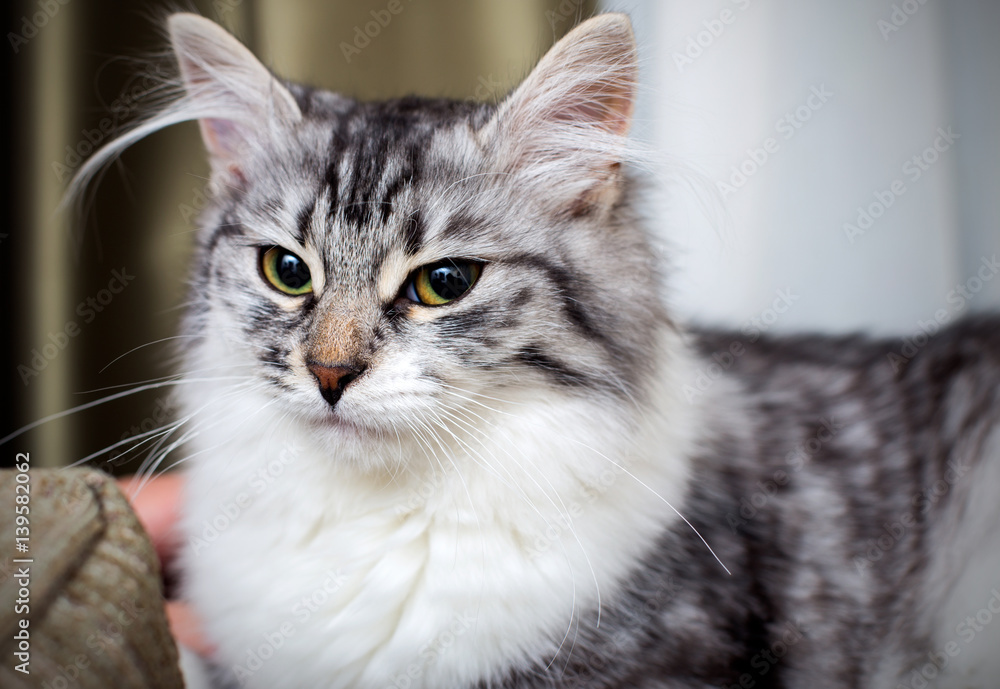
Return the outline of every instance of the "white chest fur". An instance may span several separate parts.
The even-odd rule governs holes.
[[[218,650],[217,661],[251,687],[447,687],[467,685],[572,640],[575,615],[591,614],[675,515],[665,501],[679,506],[686,488],[688,439],[677,429],[693,429],[690,407],[665,396],[643,424],[628,430],[618,418],[595,418],[595,408],[561,401],[521,401],[518,413],[496,418],[474,444],[442,445],[431,460],[415,445],[412,465],[394,475],[355,472],[338,463],[337,455],[292,439],[295,430],[249,400],[235,406],[201,443],[206,450],[190,472],[184,560],[188,595],[199,611]]]

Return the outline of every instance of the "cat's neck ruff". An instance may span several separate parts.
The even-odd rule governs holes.
[[[225,658],[245,658],[237,674],[250,686],[448,687],[472,684],[528,658],[544,657],[563,643],[572,644],[578,615],[591,615],[614,594],[618,583],[677,517],[669,505],[681,505],[688,480],[688,458],[700,412],[681,395],[691,358],[675,333],[663,333],[661,379],[648,386],[654,396],[639,407],[613,413],[585,399],[526,397],[511,399],[493,412],[478,408],[478,432],[400,444],[408,464],[383,472],[365,472],[338,460],[337,449],[305,444],[279,410],[250,395],[218,402],[226,411],[196,442],[201,453],[192,463],[188,492],[186,564],[192,575],[188,589]],[[205,405],[211,392],[191,389],[190,396]]]

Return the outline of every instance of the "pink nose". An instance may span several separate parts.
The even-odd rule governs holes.
[[[320,393],[331,407],[336,405],[347,385],[361,374],[362,370],[354,367],[344,366],[328,366],[315,362],[309,362],[307,367],[319,384]]]

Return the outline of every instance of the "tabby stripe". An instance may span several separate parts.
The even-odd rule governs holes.
[[[300,111],[303,117],[307,117],[311,114],[313,102],[313,95],[316,89],[313,87],[305,86],[300,86],[297,90],[301,91],[296,95],[294,90],[292,91]]]
[[[448,240],[469,241],[485,232],[487,228],[485,222],[463,213],[459,213],[449,218],[444,227],[441,233],[442,239]]]
[[[224,238],[231,238],[244,236],[244,231],[242,225],[234,220],[228,213],[223,219],[222,223],[214,228],[209,236],[206,246],[207,253],[210,254],[214,251],[219,242]]]
[[[354,155],[354,172],[349,199],[342,212],[344,220],[357,228],[365,227],[371,223],[373,211],[372,206],[375,201],[375,194],[388,158],[391,141],[389,136],[372,136],[362,141],[360,148]]]
[[[275,364],[282,365],[289,354],[290,350],[287,347],[275,345],[263,350],[259,356],[260,360]]]
[[[515,360],[521,363],[538,369],[542,371],[557,383],[569,387],[585,387],[599,390],[602,386],[585,374],[575,370],[543,353],[540,347],[535,345],[522,348],[515,356]]]
[[[275,329],[280,331],[284,330],[285,312],[270,302],[261,302],[254,305],[247,318],[248,332],[255,333]]]
[[[309,229],[311,225],[313,216],[315,209],[315,202],[301,209],[297,217],[297,233],[295,238],[300,246],[304,246],[309,233]]]
[[[387,185],[386,191],[379,204],[381,222],[385,224],[393,210],[395,198],[403,189],[416,183],[421,169],[422,151],[427,141],[420,141],[409,146],[405,152],[405,161],[395,179]]]
[[[481,310],[475,310],[462,313],[454,313],[439,317],[435,321],[435,325],[442,329],[448,329],[466,335],[471,331],[487,327],[495,328],[499,326],[506,326],[507,323],[494,321],[489,317],[489,314]]]
[[[347,147],[348,138],[347,134],[349,122],[356,108],[352,106],[347,112],[337,118],[332,133],[330,145],[330,157],[324,175],[325,183],[329,191],[329,203],[328,216],[331,221],[335,218],[337,213],[340,189],[340,180],[339,169],[341,161]]]
[[[601,345],[613,359],[621,363],[628,363],[631,358],[616,345],[603,331],[596,327],[582,305],[586,301],[591,290],[588,284],[566,269],[540,256],[525,254],[506,259],[506,263],[526,265],[544,272],[549,280],[557,287],[561,297],[563,309],[571,323],[587,338]]]
[[[403,247],[406,254],[411,257],[417,254],[422,248],[426,230],[421,212],[417,209],[404,220],[402,228],[403,238]]]

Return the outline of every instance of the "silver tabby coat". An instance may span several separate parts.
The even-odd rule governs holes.
[[[236,40],[204,18],[178,13],[168,23],[185,90],[181,98],[92,160],[79,183],[131,141],[176,121],[199,119],[219,194],[202,219],[192,281],[181,399],[190,452],[186,506],[185,588],[218,652],[209,661],[220,685],[267,687],[509,687],[776,688],[995,687],[1000,675],[1000,623],[983,622],[1000,610],[1000,320],[986,317],[956,325],[905,357],[894,342],[852,338],[760,338],[685,328],[668,318],[649,238],[633,212],[632,150],[626,138],[635,96],[636,54],[628,18],[610,13],[583,23],[555,46],[520,87],[498,105],[412,98],[370,103],[277,80]]]

